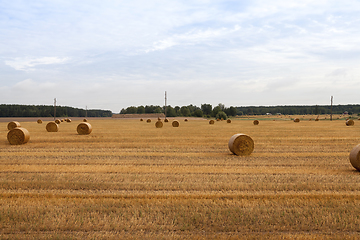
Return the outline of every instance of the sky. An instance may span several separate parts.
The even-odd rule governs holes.
[[[130,106],[164,105],[166,91],[168,105],[175,106],[210,104],[215,106],[221,103],[226,107],[235,106],[318,105],[329,105],[333,95],[335,104],[360,104],[360,0],[304,0],[300,1],[284,0],[132,0],[11,0],[0,0],[0,104],[52,105],[56,97],[57,105],[81,108],[110,110],[115,113]]]

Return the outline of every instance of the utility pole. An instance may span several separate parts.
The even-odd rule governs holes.
[[[54,120],[55,122],[56,114],[56,98],[54,98]]]
[[[331,110],[330,121],[332,121],[332,112],[333,100],[333,96],[331,96]]]
[[[165,90],[165,118],[166,120],[166,116],[167,102],[167,93]]]

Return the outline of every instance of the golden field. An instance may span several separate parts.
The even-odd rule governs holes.
[[[30,141],[23,145],[10,145],[6,139],[8,122],[0,122],[0,239],[181,239],[185,238],[196,239],[354,239],[360,238],[360,173],[351,166],[349,156],[351,149],[360,143],[360,121],[356,120],[354,126],[346,126],[343,119],[328,121],[324,117],[319,121],[302,120],[297,124],[283,116],[264,116],[256,127],[250,118],[232,119],[232,123],[217,121],[211,126],[207,120],[191,119],[187,122],[181,119],[178,129],[171,126],[172,119],[161,128],[155,128],[155,119],[150,123],[136,119],[88,119],[93,129],[91,135],[77,135],[76,128],[81,121],[77,120],[59,125],[59,132],[46,132],[46,122],[39,124],[34,120],[20,124],[30,132]],[[247,133],[255,142],[254,152],[248,157],[233,156],[228,149],[228,140],[236,133]]]

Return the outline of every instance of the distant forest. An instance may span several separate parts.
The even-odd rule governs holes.
[[[38,106],[32,105],[16,105],[0,104],[0,117],[54,117],[54,106],[36,105]],[[111,117],[113,113],[109,110],[86,110],[77,108],[60,106],[56,106],[56,117],[85,117],[87,114],[87,117]]]
[[[242,115],[261,115],[270,114],[274,115],[279,114],[287,115],[326,114],[331,114],[331,105],[298,106],[256,106],[236,107],[232,106],[227,108],[225,105],[221,103],[214,107],[210,104],[202,104],[201,107],[191,105],[179,107],[179,106],[171,107],[173,106],[167,106],[166,111],[166,116],[171,117],[182,116],[187,117],[191,116],[198,117],[218,117]],[[131,114],[154,113],[164,113],[165,111],[164,107],[152,105],[142,106],[137,107],[133,106],[121,109],[120,114]],[[346,112],[351,115],[355,114],[360,115],[360,105],[332,105],[332,114],[342,114]]]
[[[331,114],[331,105],[299,106],[256,106],[236,107],[232,106],[228,107],[221,103],[214,107],[210,104],[202,104],[200,107],[192,105],[184,106],[177,106],[173,107],[169,105],[166,109],[166,117],[173,117],[181,116],[188,117],[211,117],[224,118],[239,115],[258,115],[273,114],[271,115],[281,114],[286,115],[327,114]],[[54,117],[54,106],[48,105],[18,105],[0,104],[0,117]],[[113,113],[109,110],[88,110],[63,106],[56,106],[56,117],[85,117],[87,113],[87,117],[111,117]],[[120,114],[132,114],[155,113],[165,113],[165,108],[157,105],[136,106],[121,109]],[[351,115],[360,115],[360,105],[333,105],[332,110],[332,114],[342,114],[346,112]]]

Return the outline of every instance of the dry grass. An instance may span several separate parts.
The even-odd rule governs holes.
[[[360,141],[359,124],[349,128],[341,121],[302,121],[295,125],[292,121],[262,121],[261,125],[254,128],[251,120],[233,120],[231,124],[220,122],[212,126],[205,120],[192,120],[180,128],[164,124],[162,132],[140,120],[92,120],[93,132],[89,135],[78,135],[75,128],[80,121],[63,125],[57,134],[51,133],[35,121],[21,122],[21,126],[29,130],[31,138],[26,145],[10,145],[6,139],[6,122],[0,122],[0,177],[0,239],[36,239],[63,238],[70,239],[97,238],[116,239],[120,238],[177,239],[187,238],[204,239],[235,239],[239,238],[254,239],[264,238],[269,239],[354,239],[359,238],[358,227],[360,223],[360,173],[353,168],[349,160],[349,153]],[[253,137],[255,148],[251,156],[241,157],[232,154],[227,147],[230,137],[240,131]]]

